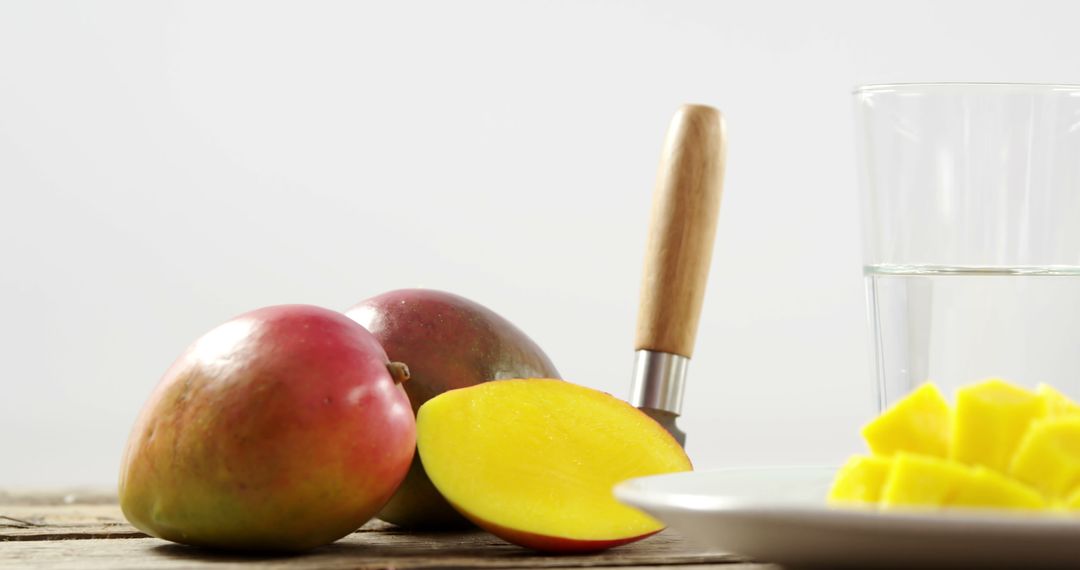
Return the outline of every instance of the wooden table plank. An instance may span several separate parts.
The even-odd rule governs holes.
[[[138,569],[219,568],[257,567],[298,569],[393,568],[414,570],[445,568],[599,568],[607,567],[636,568],[648,567],[681,568],[722,567],[726,570],[742,570],[767,567],[738,563],[735,559],[722,555],[689,555],[666,552],[656,546],[626,547],[590,556],[543,556],[493,541],[486,548],[474,539],[461,544],[443,539],[432,541],[424,537],[402,540],[381,536],[377,533],[356,533],[333,544],[296,556],[235,555],[198,549],[149,538],[21,541],[0,544],[0,568],[5,570],[21,568],[80,569],[92,570],[108,568],[120,570]]]
[[[317,568],[395,568],[404,569],[475,568],[591,568],[608,567],[631,568],[719,568],[734,570],[777,568],[746,563],[729,554],[700,548],[669,531],[630,545],[590,555],[544,555],[514,546],[484,532],[421,533],[406,531],[376,520],[335,543],[300,555],[239,555],[179,545],[147,537],[126,523],[113,496],[88,494],[40,495],[0,493],[0,569],[30,568],[143,569],[267,567],[296,569]]]
[[[0,505],[0,542],[9,541],[75,539],[104,538],[139,538],[147,536],[130,526],[123,517],[118,506],[114,504],[31,505]]]

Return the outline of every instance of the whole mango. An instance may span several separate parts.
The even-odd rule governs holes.
[[[516,378],[560,378],[556,368],[540,347],[515,325],[486,307],[458,295],[436,290],[418,289],[402,289],[388,292],[362,301],[345,313],[366,328],[376,337],[391,359],[408,362],[412,377],[405,385],[414,413],[428,400],[448,390],[472,386],[486,381]],[[419,459],[415,458],[404,483],[378,517],[385,521],[409,528],[456,528],[471,526],[469,522],[454,510],[431,483]]]
[[[296,551],[327,544],[350,533],[374,516],[389,500],[407,472],[415,450],[415,419],[400,381],[407,377],[406,367],[390,361],[376,339],[360,325],[338,313],[312,306],[287,305],[258,309],[224,323],[201,337],[172,365],[150,397],[134,425],[122,462],[119,493],[123,513],[134,526],[156,537],[187,544],[228,549]]]

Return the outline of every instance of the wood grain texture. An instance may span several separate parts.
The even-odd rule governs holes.
[[[0,491],[0,542],[46,540],[101,538],[146,538],[145,534],[131,527],[120,512],[115,494],[98,491],[72,490],[63,492],[31,492],[15,493]]]
[[[139,569],[178,568],[392,568],[411,569],[434,568],[587,568],[591,567],[654,568],[677,566],[688,568],[722,568],[736,570],[767,567],[749,564],[730,554],[700,548],[669,531],[643,541],[596,554],[580,555],[543,555],[517,547],[481,531],[426,533],[406,531],[380,521],[372,521],[354,533],[330,545],[300,555],[232,554],[179,545],[147,537],[126,523],[116,503],[84,503],[60,496],[33,496],[16,499],[0,494],[0,570],[19,568]]]
[[[661,159],[652,206],[635,342],[635,348],[692,356],[715,237],[725,163],[726,146],[723,116],[714,108],[698,105],[686,105],[677,112],[669,127]]]
[[[478,532],[465,536],[461,533],[442,535],[379,533],[372,532],[353,534],[332,544],[304,554],[288,556],[249,554],[240,555],[203,550],[149,538],[34,541],[0,543],[0,570],[31,568],[139,569],[244,567],[304,569],[311,568],[391,568],[410,569],[433,568],[591,568],[606,567],[635,568],[643,566],[696,568],[700,565],[724,565],[732,570],[745,570],[739,559],[723,554],[674,554],[659,547],[664,541],[655,541],[652,546],[623,547],[595,555],[553,556],[539,555],[502,542]]]

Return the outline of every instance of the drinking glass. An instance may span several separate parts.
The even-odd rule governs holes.
[[[958,386],[994,376],[1024,385],[1051,384],[1073,397],[1080,397],[1080,85],[926,83],[860,86],[854,91],[863,234],[863,259],[879,409],[884,408],[926,380],[934,381],[948,394]]]

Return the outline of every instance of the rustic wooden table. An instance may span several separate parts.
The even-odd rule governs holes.
[[[422,533],[406,532],[375,520],[338,542],[301,555],[281,556],[243,556],[178,545],[148,537],[126,523],[113,496],[93,492],[53,493],[0,493],[0,569],[28,568],[119,569],[234,568],[239,567],[361,569],[380,568],[410,569],[459,568],[558,568],[613,567],[633,569],[677,567],[681,569],[778,570],[777,566],[755,564],[726,553],[701,548],[668,531],[641,542],[590,555],[541,555],[508,544],[484,532]]]

